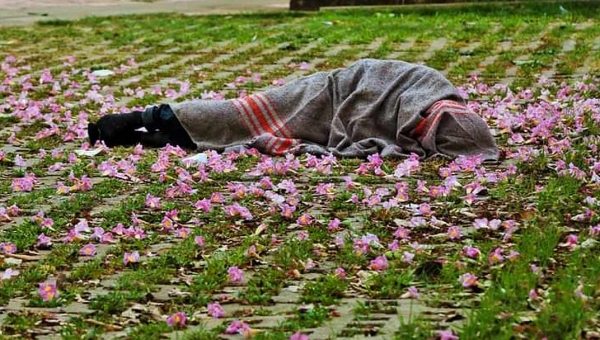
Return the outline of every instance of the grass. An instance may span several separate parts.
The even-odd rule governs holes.
[[[474,5],[451,8],[389,8],[325,10],[319,13],[278,13],[196,17],[167,14],[84,19],[79,21],[45,21],[33,27],[14,27],[0,30],[0,129],[4,147],[0,153],[0,209],[16,205],[21,210],[5,219],[0,213],[0,242],[15,244],[18,256],[0,259],[0,273],[10,268],[21,273],[0,283],[0,305],[24,304],[6,315],[0,327],[1,334],[12,337],[31,331],[59,332],[45,312],[82,304],[86,306],[60,324],[60,335],[66,339],[94,338],[124,329],[132,340],[174,336],[183,339],[217,339],[235,319],[249,323],[257,339],[287,339],[294,333],[326,328],[332,337],[376,334],[374,322],[398,317],[399,327],[384,336],[400,339],[435,339],[448,327],[462,339],[583,338],[598,328],[599,267],[597,249],[598,167],[597,66],[598,4],[567,3],[560,6],[533,3],[508,6]],[[260,156],[243,155],[231,160],[231,170],[185,168],[172,151],[117,148],[91,158],[71,154],[85,139],[77,134],[77,125],[96,118],[98,111],[119,112],[124,98],[129,108],[172,100],[165,94],[180,91],[180,83],[188,80],[191,88],[175,102],[218,92],[228,98],[264,89],[278,79],[347,65],[360,56],[383,58],[393,55],[440,69],[466,93],[497,134],[497,141],[506,156],[502,164],[481,164],[472,159],[426,161],[407,179],[356,173],[366,160],[340,159],[330,168],[301,155],[290,171],[278,171],[290,160],[274,159],[274,165],[256,179],[247,173],[267,164]],[[441,174],[449,168],[460,184],[446,196],[434,197],[420,189],[448,183]],[[85,175],[94,179],[91,189],[58,194],[57,181],[71,186]],[[61,297],[44,302],[37,286],[42,282],[55,282]],[[13,181],[34,174],[37,180],[30,192],[12,192]],[[186,330],[167,325],[166,318],[179,311],[187,314]],[[228,216],[224,208],[236,204],[247,208],[253,219]],[[298,202],[292,216],[282,216],[277,199]],[[205,212],[193,206],[201,199],[210,199],[215,192],[223,196]],[[95,80],[87,77],[87,70],[112,69],[117,75]],[[227,89],[224,85],[259,73],[262,80]],[[483,188],[472,203],[466,199],[466,190],[477,182]],[[391,175],[403,160],[385,160],[382,170]],[[83,256],[79,251],[90,242],[99,249],[94,257]],[[178,179],[192,187],[190,194],[174,194]],[[226,315],[215,319],[208,307],[218,302]],[[140,260],[125,265],[124,254],[138,251]],[[146,204],[147,194],[160,198],[160,207],[152,208]],[[450,240],[448,227],[459,226],[463,236]],[[159,158],[170,159],[163,174],[155,169]],[[284,180],[293,180],[298,193],[286,193]],[[543,84],[538,78],[551,70],[557,78]],[[41,233],[53,240],[50,246],[37,245]],[[59,133],[45,137],[38,133],[57,125]],[[107,176],[102,168],[116,166],[119,177]],[[314,221],[302,226],[297,218],[308,213]],[[381,203],[397,198],[399,207],[387,209]],[[317,186],[331,184],[328,195],[318,194]],[[478,229],[473,224],[486,218],[490,226]],[[466,274],[478,277],[472,285],[462,281]],[[44,72],[50,71],[53,80],[40,84]],[[74,231],[84,219],[91,230]],[[342,177],[351,174],[354,184],[348,188]],[[479,255],[466,256],[467,247],[477,248]],[[450,321],[430,316],[458,314]],[[34,162],[18,167],[18,156]],[[338,229],[328,227],[335,217],[341,221]],[[587,66],[592,79],[577,72]],[[410,317],[402,316],[409,297]],[[311,65],[309,71],[298,68],[303,61]],[[525,141],[512,143],[518,132]],[[61,162],[61,171],[47,170]],[[97,228],[112,237],[100,238]],[[497,83],[509,83],[511,92]],[[243,196],[232,187],[243,187]],[[444,43],[432,50],[434,41]],[[218,160],[228,167],[225,156]]]

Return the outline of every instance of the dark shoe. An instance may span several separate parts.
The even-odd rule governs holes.
[[[103,141],[107,147],[126,146],[132,146],[136,145],[141,142],[141,137],[144,132],[138,131],[133,131],[116,134],[109,130],[103,130],[97,125],[93,123],[88,123],[88,133],[90,141],[90,145],[93,146],[95,145],[97,141]]]
[[[98,122],[88,124],[88,133],[91,145],[93,145],[99,140],[103,141],[109,147],[121,145],[131,145],[139,138],[139,134],[135,134],[135,130],[143,127],[142,118],[142,112],[136,111],[131,113],[106,115],[99,119]]]
[[[141,135],[140,142],[143,146],[156,148],[160,148],[164,147],[168,144],[174,145],[173,141],[169,137],[167,133],[160,131],[153,131],[155,132],[143,133]]]

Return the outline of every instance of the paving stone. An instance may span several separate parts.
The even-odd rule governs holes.
[[[89,295],[88,299],[91,300],[95,299],[96,297],[106,295],[110,293],[111,291],[101,287],[97,287],[95,288],[94,288],[86,290],[86,291]]]
[[[287,288],[282,289],[280,293],[277,295],[272,297],[273,301],[276,303],[296,303],[298,300],[300,295],[296,292],[289,290],[289,287],[285,287]]]
[[[591,48],[590,54],[585,60],[581,66],[574,72],[574,76],[578,77],[582,77],[583,75],[588,74],[592,71],[591,66],[593,58],[593,54],[597,51],[600,50],[600,36],[595,38]]]
[[[324,64],[341,53],[357,50],[355,58],[368,56],[379,49],[388,37],[378,37],[368,45],[354,45],[344,41],[328,43],[323,39],[315,39],[286,53],[276,61],[272,61],[270,53],[280,53],[281,46],[261,49],[243,62],[233,63],[231,59],[242,53],[259,49],[266,40],[261,32],[256,42],[245,43],[238,46],[232,41],[218,42],[197,50],[191,49],[196,43],[173,46],[174,39],[161,41],[163,47],[160,51],[155,46],[130,52],[127,48],[109,50],[108,45],[97,44],[85,47],[85,51],[76,54],[86,64],[95,66],[116,64],[133,53],[153,56],[141,62],[126,74],[107,82],[115,87],[151,83],[155,83],[162,88],[176,84],[180,80],[197,76],[200,71],[206,71],[207,77],[193,86],[198,89],[207,89],[211,86],[233,80],[249,69],[263,75],[266,80],[270,73],[289,81],[313,72],[289,68],[288,65],[310,54],[312,59],[305,61],[314,67]],[[416,300],[371,300],[355,297],[343,299],[336,309],[341,315],[316,328],[308,330],[312,339],[350,338],[363,339],[368,329],[377,329],[370,339],[389,339],[400,326],[400,318],[416,313],[445,326],[448,313],[461,310],[428,308]],[[286,287],[272,299],[277,303],[272,306],[250,306],[234,303],[222,303],[228,315],[244,310],[263,309],[276,314],[272,316],[240,318],[258,328],[274,328],[298,309],[303,287],[306,282],[317,279],[334,268],[334,263],[316,259],[319,266],[308,273],[303,273],[300,280],[286,282]],[[479,63],[478,70],[484,69],[498,60],[498,55],[503,51],[513,50],[518,54],[517,60],[527,60],[529,54],[541,46],[542,39],[553,27],[549,27],[539,38],[515,47],[510,39],[500,42],[493,53]],[[425,62],[450,45],[454,46],[453,38],[440,38],[427,41],[422,55],[416,58]],[[101,278],[98,288],[86,289],[85,299],[90,299],[110,293],[116,284],[121,273]],[[109,198],[95,204],[90,214],[94,217],[117,207],[129,194]],[[181,285],[156,285],[158,290],[152,293],[155,301],[167,304],[173,299],[171,292],[185,287]],[[388,58],[401,58],[405,52],[414,52],[416,38],[412,36],[400,44],[394,44]],[[363,232],[364,219],[356,216],[351,216],[347,219],[351,227],[336,234],[353,237]],[[379,310],[363,320],[355,320],[353,310],[358,302],[374,306],[381,303]],[[473,41],[459,49],[461,56],[457,62],[449,64],[446,71],[469,59],[467,55],[481,47],[481,41]],[[94,313],[87,304],[77,302],[58,309],[68,313],[88,315]],[[179,241],[171,238],[166,242],[162,240],[145,248],[145,252],[160,253],[172,248]],[[214,298],[225,295],[233,297],[243,290],[251,275],[246,275],[244,283],[238,286],[227,285]],[[562,41],[561,52],[563,56],[579,47],[576,34]],[[234,318],[215,320],[199,313],[198,319],[206,323],[208,328],[214,328]],[[23,48],[30,52],[29,59],[37,65],[41,64],[39,59],[50,58],[48,53],[37,53],[38,48]],[[324,205],[314,204],[308,211],[315,216],[330,216]],[[60,70],[60,51],[55,50],[56,58],[46,60],[52,70]],[[17,310],[30,310],[22,306],[28,300],[13,299],[8,305]],[[594,21],[573,25],[579,34],[584,34],[586,28],[593,27]],[[587,72],[596,60],[592,52],[580,70]],[[102,336],[108,339],[128,336],[126,330],[122,332],[108,332]],[[39,187],[52,187],[58,177],[45,177]],[[103,258],[112,245],[101,245],[98,250],[97,258]],[[343,189],[342,178],[331,177],[327,180],[336,184],[339,190]],[[197,26],[191,25],[170,33],[172,37],[186,30],[192,30]],[[28,218],[23,216],[4,226],[12,227]],[[125,105],[135,98],[123,97],[118,104]],[[307,176],[296,183],[305,184],[315,180]],[[518,76],[520,68],[516,67],[506,75]],[[596,38],[593,51],[600,49],[600,38]],[[440,246],[433,243],[423,245],[429,250]],[[81,258],[73,267],[78,267],[89,259]],[[170,71],[176,72],[176,76],[159,76]],[[401,208],[410,211],[415,207],[401,204]],[[292,23],[281,25],[292,29],[298,28]],[[164,336],[178,338],[179,331]],[[380,187],[393,187],[394,183],[390,181]],[[143,43],[145,38],[138,38],[133,45]],[[463,228],[463,234],[468,234],[473,228]],[[43,332],[53,332],[57,329],[48,327]],[[250,24],[247,29],[257,29],[258,25]],[[313,58],[311,52],[316,49],[320,50]],[[59,197],[58,204],[69,197]],[[241,336],[222,336],[226,338],[241,338]],[[48,252],[40,252],[40,257],[47,256]],[[268,26],[265,30],[269,35],[272,28]],[[156,65],[151,71],[146,68],[150,65]],[[153,86],[144,84],[145,91]],[[350,289],[347,295],[357,294]],[[441,233],[432,237],[446,237]],[[344,63],[354,62],[349,57]],[[2,319],[7,314],[0,314],[0,324]],[[327,47],[325,54],[319,52]],[[85,43],[82,38],[76,43]],[[289,30],[280,35],[285,36]]]
[[[62,308],[65,313],[74,314],[80,314],[84,315],[93,314],[97,312],[91,309],[90,309],[88,304],[86,304],[78,302],[73,302],[68,305]]]
[[[352,48],[353,47],[348,45],[342,44],[338,44],[324,53],[324,57],[332,57],[337,55],[343,51],[348,50]]]
[[[280,302],[270,306],[260,306],[260,308],[269,311],[274,314],[285,314],[294,311],[299,307],[296,303],[286,303]]]
[[[448,42],[448,38],[442,37],[432,41],[432,42],[428,48],[417,60],[423,62],[428,60],[431,59],[436,52],[441,50],[445,47]]]
[[[102,203],[94,207],[90,212],[90,216],[94,217],[106,212],[117,209],[122,202],[130,196],[128,195],[115,195],[117,196],[107,197],[102,199]]]
[[[96,255],[94,256],[80,256],[79,258],[79,262],[77,262],[73,264],[73,268],[77,268],[82,266],[86,264],[86,263],[94,260],[98,258],[104,258],[107,254],[113,247],[112,245],[108,244],[97,244],[96,247]]]
[[[518,48],[519,52],[520,51],[526,52],[522,55],[521,55],[514,59],[515,63],[527,61],[531,57],[530,53],[534,52],[538,47],[542,45],[543,39],[550,31],[560,26],[560,23],[555,22],[547,26],[545,30],[541,32],[540,36],[536,39],[530,41],[525,45]],[[504,77],[501,81],[501,83],[508,86],[512,84],[517,74],[519,69],[519,65],[515,65],[506,69]]]

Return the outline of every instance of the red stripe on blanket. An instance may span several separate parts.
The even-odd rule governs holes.
[[[249,115],[247,110],[243,104],[240,100],[236,99],[232,101],[234,105],[238,111],[241,117],[242,122],[253,136],[257,136],[260,134],[258,130],[258,127]]]
[[[245,98],[245,100],[250,106],[255,116],[258,120],[259,121],[263,131],[272,134],[275,130],[273,126],[267,120],[261,109],[253,99],[251,96]]]
[[[273,136],[269,140],[265,146],[265,150],[276,155],[283,155],[298,142],[291,137],[290,130],[286,123],[280,118],[275,108],[267,97],[261,94],[254,94],[242,99],[236,99],[233,101],[241,116],[244,124],[252,132],[253,136],[258,136],[264,134],[269,134]]]
[[[278,149],[276,150],[278,154],[283,154],[293,146],[295,141],[292,139],[287,138],[283,140],[282,141]]]
[[[271,102],[267,96],[260,94],[256,94],[256,97],[260,102],[267,109],[269,113],[278,124],[281,127],[277,129],[281,131],[281,136],[288,138],[293,138],[289,128],[285,122],[280,117],[275,107]]]
[[[258,120],[261,126],[263,133],[267,133],[275,136],[275,131],[277,131],[277,127],[272,125],[276,125],[275,121],[269,117],[269,119],[273,124],[267,121],[268,113],[263,111],[250,95],[244,99],[252,109],[254,115]],[[270,152],[277,149],[277,144],[279,143],[278,139],[274,139],[266,145],[266,149]]]
[[[425,115],[424,118],[417,126],[413,131],[413,135],[418,138],[422,137],[428,133],[430,128],[440,119],[440,113],[447,112],[453,114],[457,114],[470,113],[469,109],[465,106],[455,101],[447,100],[440,100],[432,105]]]
[[[275,127],[275,131],[273,134],[277,136],[276,141],[273,146],[273,149],[275,149],[275,154],[282,155],[288,147],[282,144],[285,140],[285,138],[289,138],[289,134],[284,123],[282,122],[274,108],[269,104],[262,94],[258,93],[253,96],[255,101],[259,105],[262,110],[264,110],[269,118],[273,123]]]

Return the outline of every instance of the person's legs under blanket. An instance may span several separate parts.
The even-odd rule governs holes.
[[[173,111],[200,151],[211,149],[220,152],[237,151],[243,148],[254,148],[265,154],[276,155],[283,155],[301,143],[310,143],[315,146],[316,151],[323,150],[328,141],[332,117],[332,101],[329,90],[332,80],[327,73],[317,73],[310,76],[301,78],[280,87],[276,87],[238,99],[216,101],[212,100],[194,100],[170,105]],[[281,102],[288,103],[287,107],[280,107]],[[303,123],[297,129],[298,121]]]

